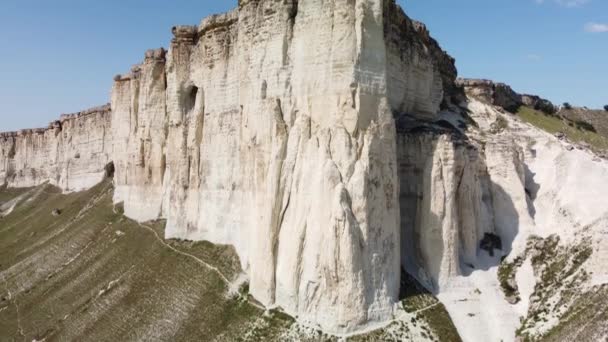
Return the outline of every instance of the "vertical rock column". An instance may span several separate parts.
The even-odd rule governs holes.
[[[7,184],[14,172],[13,162],[15,153],[15,133],[11,132],[5,133],[0,133],[0,186]]]
[[[166,173],[166,142],[168,131],[166,103],[165,51],[161,49],[147,51],[142,65],[136,66],[130,77],[121,77],[117,78],[113,91],[114,114],[117,120],[114,129],[118,138],[116,142],[116,159],[115,163],[117,167],[115,197],[116,201],[124,201],[126,215],[141,221],[145,221],[159,218],[162,214],[162,208],[164,196],[164,177]],[[125,136],[128,127],[129,134]]]
[[[191,71],[192,67],[191,58],[198,40],[198,28],[194,26],[178,26],[173,28],[174,39],[172,41],[167,60],[167,113],[168,121],[167,160],[167,183],[168,198],[166,238],[176,237],[193,238],[190,234],[196,231],[199,207],[200,164],[200,142],[197,138],[197,133],[202,127],[202,94],[191,79]]]
[[[124,202],[126,207],[136,206],[132,203],[129,195],[128,186],[133,180],[131,176],[134,166],[131,154],[132,150],[131,143],[135,138],[137,130],[137,117],[139,110],[139,106],[140,66],[135,66],[129,74],[115,76],[111,96],[112,118],[113,148],[113,160],[115,167],[115,173],[114,180],[116,188],[114,195],[114,203]]]
[[[272,213],[280,214],[277,229],[270,235],[276,262],[274,295],[276,305],[306,321],[321,325],[326,331],[347,332],[376,321],[386,320],[391,314],[398,295],[399,273],[399,221],[397,201],[398,187],[396,171],[395,130],[391,111],[386,96],[386,58],[383,40],[383,14],[381,1],[334,1],[323,6],[313,2],[298,2],[292,38],[289,42],[288,58],[293,68],[289,90],[292,98],[280,100],[283,105],[279,112],[287,124],[288,136],[279,189],[283,194],[280,210]],[[254,291],[267,291],[264,286],[272,281],[252,283]],[[261,258],[259,267],[266,267],[263,262]],[[256,261],[252,256],[252,271]],[[262,247],[257,253],[266,253]],[[317,51],[329,51],[321,55]]]
[[[232,244],[239,253],[244,269],[249,273],[251,293],[266,306],[280,306],[293,315],[334,332],[351,331],[371,322],[383,321],[391,317],[399,288],[399,218],[397,202],[398,189],[394,123],[386,92],[386,56],[383,38],[383,0],[313,2],[292,0],[279,3],[275,1],[240,1],[238,10],[204,20],[199,27],[176,27],[167,63],[167,110],[169,121],[167,152],[168,178],[167,236]]]

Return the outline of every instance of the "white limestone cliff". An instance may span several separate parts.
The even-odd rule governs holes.
[[[456,74],[452,59],[441,50],[423,25],[409,20],[393,0],[336,0],[323,4],[312,1],[241,1],[234,11],[203,20],[199,27],[176,26],[170,50],[150,50],[142,64],[135,66],[129,74],[115,77],[110,114],[104,111],[102,132],[111,127],[111,138],[103,139],[100,158],[87,164],[93,169],[112,160],[115,168],[115,202],[124,202],[126,215],[139,221],[167,218],[166,237],[234,245],[249,276],[251,293],[266,306],[279,307],[302,320],[339,334],[389,319],[398,300],[402,263],[416,265],[434,286],[459,273],[460,240],[471,259],[475,253],[482,211],[459,205],[459,199],[479,200],[478,166],[468,161],[476,156],[445,136],[403,138],[397,133],[394,117],[403,114],[415,120],[435,121],[440,105],[451,98]],[[41,165],[5,167],[5,177],[11,170],[45,172],[24,182],[11,175],[10,186],[25,186],[50,180],[68,190],[77,189],[51,179],[57,174]],[[425,193],[422,200],[408,205],[417,212],[414,220],[405,214],[399,199],[400,187]],[[4,163],[47,163],[43,157],[27,155],[23,147],[13,156],[10,144],[4,144]],[[413,180],[400,173],[399,166],[410,152],[424,175]],[[473,230],[459,233],[463,223]]]
[[[61,116],[60,120],[51,123],[48,128],[24,130],[17,132],[0,133],[0,184],[6,184],[11,187],[31,187],[47,181],[67,191],[79,191],[90,188],[102,180],[106,172],[105,167],[111,161],[112,149],[112,129],[109,114],[110,110],[109,106],[103,106],[78,113]]]
[[[523,248],[526,236],[535,229],[534,209],[530,201],[529,147],[510,130],[485,139],[463,131],[460,111],[454,104],[465,99],[455,80],[454,60],[441,50],[422,24],[410,20],[392,0],[270,1],[240,1],[236,10],[204,19],[199,26],[175,26],[170,48],[147,51],[142,64],[134,66],[129,74],[115,76],[110,106],[64,117],[47,129],[0,134],[0,184],[23,188],[48,181],[69,192],[89,188],[104,177],[108,163],[114,162],[115,203],[123,202],[126,216],[139,221],[167,219],[166,237],[233,245],[249,278],[251,294],[267,307],[279,307],[304,322],[341,335],[390,320],[399,298],[401,268],[406,269],[431,289],[443,294],[475,270],[494,268],[502,253],[488,263],[479,243],[489,235],[501,238],[503,254]],[[497,112],[493,107],[471,100],[468,108],[485,132],[492,131]]]
[[[169,202],[167,236],[233,244],[239,252],[244,269],[250,274],[250,292],[265,305],[280,307],[303,320],[322,325],[324,329],[337,332],[349,331],[368,322],[387,319],[398,296],[398,212],[394,204],[397,192],[392,114],[387,103],[384,59],[382,2],[369,1],[351,3],[338,1],[329,9],[312,2],[288,2],[281,4],[266,2],[241,2],[238,11],[202,23],[194,40],[187,39],[191,29],[178,27],[168,58],[168,82],[169,150],[180,151],[169,158]]]
[[[335,332],[347,332],[374,321],[390,318],[399,293],[400,254],[397,163],[393,111],[407,112],[421,119],[433,119],[444,97],[442,68],[428,49],[437,49],[424,29],[410,21],[392,1],[356,1],[335,1],[324,5],[314,2],[241,1],[237,10],[205,19],[199,27],[175,26],[174,37],[164,62],[148,58],[129,75],[117,77],[113,92],[113,124],[115,128],[116,201],[124,201],[126,215],[141,220],[167,217],[167,238],[202,240],[234,245],[249,276],[251,293],[264,304],[279,307],[299,318]]]
[[[166,52],[162,49],[146,51],[144,63],[133,67],[130,75],[116,76],[112,93],[113,160],[116,171],[114,179],[115,185],[114,202],[124,202],[125,215],[140,221],[154,220],[162,216],[164,185],[166,170],[167,140],[165,56]]]
[[[280,307],[299,318],[334,332],[347,332],[389,318],[398,299],[400,268],[400,219],[398,201],[399,187],[394,112],[406,112],[420,119],[433,120],[444,97],[444,83],[452,82],[453,60],[444,55],[423,26],[409,20],[393,1],[373,0],[316,2],[291,0],[280,3],[272,1],[240,1],[237,10],[208,18],[197,27],[176,26],[169,51],[157,50],[147,52],[145,60],[128,74],[115,77],[110,115],[105,112],[102,132],[111,127],[111,138],[102,140],[103,157],[88,164],[93,170],[112,159],[115,167],[115,202],[124,202],[126,215],[140,221],[167,218],[166,237],[208,241],[236,246],[244,270],[249,274],[251,293],[265,305]],[[19,147],[15,156],[9,144],[3,144],[4,177],[11,176],[9,186],[26,186],[50,180],[68,190],[79,189],[53,180],[57,173],[47,167],[46,149],[34,148],[41,156],[27,154],[27,149]],[[14,177],[12,169],[32,176]]]

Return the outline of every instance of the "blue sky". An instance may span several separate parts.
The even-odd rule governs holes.
[[[43,126],[63,113],[73,112],[108,102],[113,75],[128,71],[131,65],[140,62],[146,49],[168,45],[171,38],[170,29],[174,24],[196,24],[205,16],[232,8],[237,1],[219,0],[53,0],[0,0],[0,131]],[[579,105],[598,107],[608,104],[608,0],[398,0],[410,16],[426,23],[432,34],[448,52],[455,57],[461,76],[488,78],[508,83],[521,92],[537,93],[559,103],[566,101]]]

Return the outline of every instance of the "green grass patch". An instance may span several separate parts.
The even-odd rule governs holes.
[[[589,276],[583,266],[593,253],[592,244],[588,238],[584,238],[576,244],[570,245],[562,245],[558,236],[554,235],[545,238],[531,237],[528,242],[526,252],[530,257],[538,280],[535,287],[528,313],[517,333],[524,341],[545,341],[570,340],[567,334],[573,326],[574,322],[585,323],[580,318],[580,313],[598,312],[596,306],[587,300],[589,296],[594,297],[596,292],[592,291],[585,293],[583,284],[588,280]],[[546,334],[540,335],[532,334],[533,328],[538,325],[547,322],[550,316],[559,316],[559,324]],[[592,332],[594,326],[582,326]],[[565,309],[565,312],[559,312]]]
[[[403,309],[407,312],[412,313],[423,309],[435,304],[439,303],[439,300],[421,284],[413,277],[406,272],[402,272],[401,287],[401,292],[400,297],[402,298],[401,303]]]
[[[595,288],[578,297],[562,318],[559,324],[552,329],[542,337],[542,341],[570,341],[574,340],[581,341],[597,341],[597,331],[602,331],[608,321],[608,284]]]
[[[455,342],[460,342],[462,340],[457,331],[444,305],[440,303],[427,310],[422,311],[419,315],[423,320],[427,322],[435,336],[437,337],[438,341]]]
[[[599,134],[588,124],[579,122],[571,121],[555,115],[548,115],[528,107],[522,106],[517,113],[522,120],[532,125],[549,133],[554,134],[560,132],[564,133],[568,139],[576,143],[586,143],[590,145],[593,150],[600,151],[604,151],[608,149],[608,138]]]
[[[7,188],[6,185],[2,185],[1,187],[0,185],[0,205],[1,205],[9,201],[30,190],[32,189],[30,188]]]
[[[521,300],[518,287],[515,279],[518,268],[522,265],[526,258],[519,256],[512,262],[503,261],[500,265],[498,269],[498,277],[500,284],[502,290],[506,297],[510,297],[514,298],[515,302],[519,302]]]
[[[450,341],[459,342],[461,339],[444,305],[431,293],[414,278],[406,272],[402,272],[401,298],[403,298],[401,302],[404,310],[407,312],[416,314],[417,319],[426,322],[433,334],[440,341]]]
[[[280,314],[266,314],[240,297],[232,298],[227,294],[227,286],[215,272],[188,257],[175,252],[158,241],[153,233],[125,217],[112,204],[112,185],[109,179],[90,190],[66,195],[56,188],[46,185],[33,189],[11,214],[0,220],[0,336],[5,340],[88,341],[120,341],[143,340],[200,341],[224,340],[235,341],[241,336],[253,336],[249,340],[278,340],[278,335],[293,323]],[[234,260],[239,259],[220,246],[204,250],[209,245],[201,244],[189,250],[202,249],[196,256],[210,259],[222,256]],[[156,230],[164,230],[164,221],[148,224]],[[61,209],[61,216],[52,215],[53,209]],[[230,275],[231,269],[220,269]],[[224,262],[215,262],[220,268]]]

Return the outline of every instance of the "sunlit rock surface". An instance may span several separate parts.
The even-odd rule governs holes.
[[[165,59],[148,58],[129,75],[117,77],[112,97],[117,177],[116,201],[124,201],[127,215],[142,220],[165,216],[168,220],[167,237],[210,241],[235,246],[249,275],[252,294],[265,305],[281,307],[288,312],[331,331],[348,331],[370,322],[386,320],[392,313],[399,291],[400,253],[397,160],[393,112],[405,112],[419,119],[434,120],[444,97],[444,83],[452,82],[453,60],[443,53],[421,25],[413,22],[391,1],[333,1],[329,3],[287,1],[280,4],[268,1],[242,1],[234,11],[204,19],[198,27],[178,26],[173,29],[174,37]]]
[[[465,93],[487,103],[507,107],[535,102],[488,81],[457,81],[454,60],[442,50],[423,24],[410,20],[392,0],[274,1],[242,1],[234,11],[204,19],[199,26],[175,26],[169,49],[147,50],[142,63],[114,79],[110,105],[63,117],[48,128],[0,134],[0,186],[27,187],[49,182],[68,192],[90,188],[114,170],[114,203],[124,203],[125,215],[138,221],[167,218],[165,237],[233,245],[248,276],[250,293],[266,307],[279,307],[302,322],[332,333],[350,333],[391,321],[398,303],[402,268],[437,293],[459,293],[451,288],[473,272],[492,270],[509,251],[520,252],[539,219],[549,220],[549,202],[532,203],[537,186],[530,170],[535,157],[517,131],[496,125],[501,114],[493,107],[465,97]],[[473,116],[479,129],[467,129],[466,115]]]
[[[77,191],[87,189],[100,182],[105,174],[105,167],[111,159],[112,153],[112,130],[109,105],[77,113],[62,115],[59,120],[51,123],[48,128],[22,130],[17,132],[0,133],[0,184],[6,183],[9,187],[31,187],[47,181],[67,191]]]
[[[456,74],[452,59],[440,49],[422,24],[411,21],[393,1],[276,1],[240,1],[237,10],[204,19],[199,26],[176,26],[169,50],[148,50],[142,64],[134,66],[129,74],[115,76],[111,108],[63,122],[59,128],[2,137],[2,180],[13,186],[32,186],[48,180],[67,191],[89,187],[101,179],[103,167],[112,160],[115,168],[115,202],[124,202],[126,216],[142,221],[167,217],[167,238],[201,240],[234,245],[250,278],[251,293],[266,306],[275,306],[330,331],[347,332],[372,322],[388,320],[398,299],[401,262],[398,165],[394,113],[405,113],[420,120],[434,120],[453,83]]]

